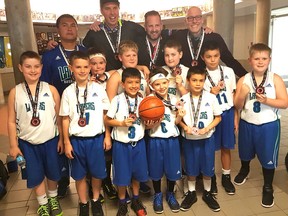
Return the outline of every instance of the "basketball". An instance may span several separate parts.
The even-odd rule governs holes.
[[[139,116],[140,116],[142,120],[147,121],[149,120],[156,121],[163,117],[164,116],[165,108],[164,104],[163,103],[160,99],[155,96],[147,96],[149,97],[145,97],[141,102],[139,106]]]

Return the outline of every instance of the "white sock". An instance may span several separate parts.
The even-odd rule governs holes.
[[[192,181],[188,180],[187,183],[188,181],[188,190],[191,191],[191,192],[197,190],[194,188],[196,188],[195,184],[196,186],[196,181]]]
[[[51,197],[57,197],[58,193],[57,195],[57,189],[54,190],[50,191],[52,190],[48,190],[48,195],[49,199]]]
[[[46,193],[45,194],[40,196],[36,196],[37,200],[39,204],[40,205],[44,205],[48,203],[48,199]]]
[[[211,179],[207,180],[209,179],[204,179],[203,177],[203,181],[204,189],[209,192],[211,189]]]
[[[222,174],[226,175],[230,174],[230,170],[231,172],[230,168],[229,170],[226,170],[222,168]]]

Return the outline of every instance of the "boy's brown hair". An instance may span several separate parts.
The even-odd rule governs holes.
[[[249,52],[249,57],[252,57],[255,52],[259,52],[266,51],[269,53],[269,57],[271,55],[272,51],[272,49],[270,47],[263,43],[258,43],[254,44],[250,47]]]
[[[20,57],[19,64],[22,65],[25,60],[28,59],[35,59],[39,60],[42,65],[42,63],[41,58],[39,54],[37,52],[31,51],[26,51],[22,53]]]

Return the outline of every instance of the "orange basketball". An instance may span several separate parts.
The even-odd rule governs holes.
[[[139,106],[139,116],[145,121],[149,120],[156,121],[163,117],[164,116],[165,108],[164,104],[163,103],[160,99],[155,96],[147,96],[149,97],[145,97],[141,102]]]

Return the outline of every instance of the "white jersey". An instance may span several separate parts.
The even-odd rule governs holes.
[[[169,86],[168,93],[177,97],[177,99],[180,99],[181,96],[179,91],[177,90],[176,85],[175,78],[172,74],[171,69],[167,66],[163,66],[163,67],[168,73],[167,77],[169,78]],[[185,88],[188,89],[187,76],[187,75],[189,68],[181,64],[180,65],[181,71],[182,83]]]
[[[260,125],[265,123],[272,122],[280,118],[280,113],[279,109],[268,106],[257,101],[256,98],[255,87],[254,87],[251,73],[247,73],[244,78],[243,83],[247,85],[250,89],[250,91],[246,98],[244,106],[242,110],[241,111],[241,119],[242,119],[248,122],[256,125]],[[276,97],[276,92],[274,84],[274,73],[268,71],[266,80],[263,86],[264,86],[265,90],[265,94],[267,98],[275,99]]]
[[[32,118],[33,112],[32,106],[24,83],[21,83],[16,86],[15,103],[16,116],[17,132],[19,138],[27,141],[32,144],[41,144],[55,137],[58,133],[58,129],[56,123],[55,102],[51,90],[50,92],[49,84],[45,82],[40,82],[39,96],[38,97],[37,112],[36,116],[40,118],[40,124],[35,127],[30,124]],[[35,96],[33,96],[33,100],[35,100]]]
[[[145,127],[138,114],[138,111],[139,105],[142,99],[141,97],[137,96],[137,107],[135,115],[136,114],[137,118],[134,122],[132,126],[128,127],[124,126],[124,127],[117,126],[119,127],[113,127],[111,135],[112,139],[125,143],[127,143],[137,141],[143,138],[144,137],[144,133]],[[107,116],[113,119],[115,119],[121,121],[129,117],[129,111],[127,101],[124,92],[118,95],[117,95],[112,99],[110,108],[109,109],[107,113]],[[134,110],[135,102],[135,98],[132,98],[128,97],[131,109]]]
[[[176,137],[180,135],[179,130],[175,123],[176,117],[176,111],[174,110],[170,110],[172,109],[167,106],[165,106],[165,109],[164,118],[161,122],[160,125],[149,130],[149,136],[152,137],[167,138],[172,137]],[[170,95],[169,94],[171,104],[175,106],[178,100],[177,100],[176,96]],[[151,95],[155,96],[152,94],[151,94]]]
[[[142,71],[139,70],[139,71],[141,75],[141,80],[139,93],[143,96],[141,97],[145,97],[146,95],[147,83],[144,75]],[[117,94],[118,95],[123,92],[124,92],[124,90],[122,86],[123,85],[119,85],[118,87]],[[122,75],[123,69],[121,68],[116,71],[118,72],[120,76],[120,80],[122,80]]]
[[[69,130],[69,134],[71,135],[83,137],[92,137],[102,133],[105,131],[103,115],[103,111],[108,109],[110,105],[106,92],[102,86],[95,82],[89,82],[87,86],[87,100],[86,100],[84,116],[86,119],[86,126],[82,127],[78,126],[78,121],[80,117],[80,111],[78,105],[76,94],[76,83],[74,82],[64,90],[61,100],[60,112],[59,115],[62,116],[69,116],[70,120]],[[84,106],[84,95],[85,87],[79,87],[79,100],[80,106]]]
[[[235,74],[232,68],[224,66],[220,66],[223,71],[224,78],[225,88],[221,90],[220,91],[218,95],[216,95],[218,102],[223,112],[224,111],[231,109],[230,108],[234,106],[233,99],[233,95],[236,88],[236,81]],[[216,70],[212,71],[208,70],[208,68],[207,67],[207,71],[212,79],[213,83],[217,86],[219,82],[221,79],[221,72],[219,66]],[[206,75],[205,85],[204,83],[204,88],[206,91],[210,92],[211,88],[213,87],[207,76]]]
[[[203,92],[202,99],[198,116],[198,121],[197,119],[196,127],[200,128],[204,128],[208,126],[214,119],[214,116],[218,116],[222,114],[222,112],[221,108],[218,103],[216,96],[204,90]],[[189,127],[193,127],[194,123],[194,114],[192,111],[192,106],[190,98],[190,93],[188,93],[182,96],[182,97],[184,104],[184,109],[186,110],[186,114],[183,118],[184,123]],[[213,134],[215,129],[214,128],[207,133],[203,135],[196,135],[186,134],[182,128],[181,132],[182,136],[188,139],[194,140],[203,139],[209,138]],[[197,110],[197,106],[199,98],[193,98],[194,105],[195,107],[195,111]]]

